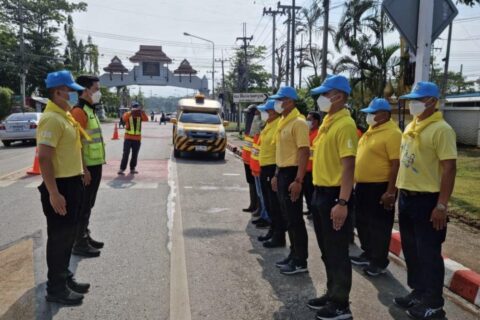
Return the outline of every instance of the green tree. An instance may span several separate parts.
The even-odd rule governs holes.
[[[0,0],[1,14],[0,26],[5,29],[9,30],[15,34],[15,45],[6,47],[5,52],[9,56],[17,71],[17,76],[10,80],[9,87],[19,90],[20,84],[20,78],[18,75],[18,70],[21,65],[19,50],[20,45],[19,26],[22,22],[24,27],[25,51],[23,63],[27,71],[26,84],[26,91],[28,95],[39,87],[41,92],[44,88],[44,83],[45,75],[49,72],[63,68],[63,59],[58,51],[60,44],[58,36],[58,32],[60,27],[66,20],[69,14],[75,11],[84,11],[87,4],[83,2],[75,3],[65,0],[39,0],[35,1],[19,0]],[[5,50],[3,46],[1,51]]]
[[[6,87],[0,87],[0,119],[2,119],[10,113],[11,108],[12,104],[12,97],[13,91],[10,89]]]
[[[446,89],[446,94],[457,94],[473,92],[475,91],[475,81],[467,81],[465,77],[460,72],[448,71],[448,77]],[[443,83],[444,71],[439,65],[435,65],[434,70],[432,73],[432,82],[439,84]]]
[[[476,4],[480,4],[480,0],[457,0],[457,3],[466,4],[464,5],[470,6],[474,6]]]

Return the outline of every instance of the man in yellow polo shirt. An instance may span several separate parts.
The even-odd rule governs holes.
[[[447,224],[447,206],[454,187],[456,171],[456,162],[457,154],[455,133],[443,118],[442,113],[436,110],[438,106],[439,90],[435,84],[430,82],[418,82],[410,94],[400,97],[408,100],[410,112],[414,117],[413,121],[406,127],[401,143],[400,166],[396,185],[400,191],[399,200],[399,221],[402,243],[402,247],[407,267],[408,283],[409,287],[413,289],[407,296],[394,298],[394,303],[406,309],[408,314],[415,319],[441,319],[445,318],[443,292],[443,288],[445,271],[443,258],[441,254],[442,244],[446,238]]]
[[[90,285],[75,282],[72,273],[68,270],[72,248],[74,243],[83,197],[84,185],[82,177],[83,173],[81,146],[82,134],[87,140],[89,137],[75,120],[69,111],[79,98],[76,92],[85,89],[73,81],[72,74],[65,70],[48,74],[46,81],[49,99],[45,110],[40,120],[37,132],[38,155],[43,181],[39,188],[43,210],[47,221],[47,246],[46,255],[48,271],[47,292],[46,301],[70,305],[78,305],[83,301],[83,294],[88,291]]]
[[[391,233],[394,221],[396,194],[395,186],[399,165],[400,144],[402,134],[398,126],[391,118],[391,106],[387,100],[375,97],[367,108],[361,109],[362,112],[367,114],[366,119],[369,129],[363,135],[359,141],[355,167],[355,179],[356,183],[355,190],[355,223],[363,252],[359,256],[351,257],[352,264],[361,266],[365,266],[364,271],[367,275],[377,276],[385,272],[389,262],[388,258]]]
[[[357,148],[357,128],[346,105],[351,89],[348,81],[344,76],[335,75],[327,78],[320,87],[314,88],[311,92],[311,96],[318,97],[317,102],[320,111],[327,112],[314,143],[313,171],[314,197],[312,203],[314,228],[320,248],[327,275],[327,292],[322,296],[308,301],[308,307],[317,311],[317,319],[349,319],[351,312],[349,308],[349,297],[352,281],[352,270],[349,258],[349,243],[352,225],[352,219],[351,215],[352,203],[351,197],[354,180],[355,159]]]
[[[275,174],[276,168],[276,144],[274,137],[280,119],[280,115],[274,111],[274,100],[268,100],[265,104],[258,107],[262,118],[266,120],[266,124],[260,134],[260,139],[261,145],[259,157],[260,165],[260,180],[266,208],[271,220],[270,229],[266,235],[258,237],[258,241],[264,241],[264,247],[269,248],[285,244],[285,224],[283,220],[278,199],[277,194],[272,188],[271,181]]]
[[[304,116],[300,114],[295,104],[298,97],[294,87],[283,87],[269,99],[275,100],[274,110],[282,115],[275,131],[276,147],[276,173],[272,180],[272,186],[278,197],[282,214],[285,218],[288,233],[290,241],[290,253],[288,257],[276,264],[282,274],[290,275],[307,272],[308,244],[308,237],[303,216],[303,192],[302,188],[309,155],[309,129]]]

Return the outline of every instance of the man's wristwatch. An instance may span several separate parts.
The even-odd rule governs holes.
[[[447,210],[447,206],[441,203],[437,203],[436,208],[437,210],[441,211],[445,211]]]
[[[335,201],[338,205],[342,206],[346,206],[348,205],[348,201],[344,199],[336,199]]]

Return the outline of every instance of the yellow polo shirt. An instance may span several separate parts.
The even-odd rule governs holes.
[[[310,148],[309,137],[309,128],[305,120],[301,118],[296,118],[287,124],[286,124],[279,134],[280,135],[276,145],[276,161],[277,167],[282,168],[294,166],[298,166],[298,149],[304,147]]]
[[[346,108],[338,112],[343,113],[343,117],[336,119],[331,125],[327,131],[323,133],[319,131],[319,135],[314,144],[313,167],[313,182],[314,186],[332,187],[341,185],[341,178],[343,170],[341,159],[347,157],[356,155],[358,139],[356,126],[354,120],[351,118],[350,113]]]
[[[261,143],[260,150],[260,166],[276,165],[276,146],[274,138],[275,134],[280,118],[279,117],[272,121],[273,122],[268,122],[260,134],[260,139]]]
[[[369,183],[388,182],[391,170],[391,160],[399,160],[402,134],[398,126],[393,120],[391,120],[374,128],[370,127],[366,133],[359,139],[355,168],[355,181],[361,183]]]
[[[422,131],[416,139],[403,135],[401,145],[400,166],[396,184],[397,188],[411,191],[426,192],[439,192],[440,188],[442,172],[440,161],[457,159],[456,136],[454,131],[446,121],[442,120],[431,124]],[[411,123],[407,126],[406,131],[413,124]]]
[[[38,145],[45,145],[55,148],[53,159],[54,174],[56,178],[63,178],[77,176],[83,174],[81,146],[77,145],[77,131],[66,118],[67,112],[49,100],[46,111],[41,116],[37,130],[36,136]],[[49,108],[55,111],[48,111]]]

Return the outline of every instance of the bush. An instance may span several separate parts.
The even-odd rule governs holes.
[[[11,89],[4,87],[0,87],[0,119],[2,119],[8,115],[10,114],[12,105],[12,96],[13,92]]]

